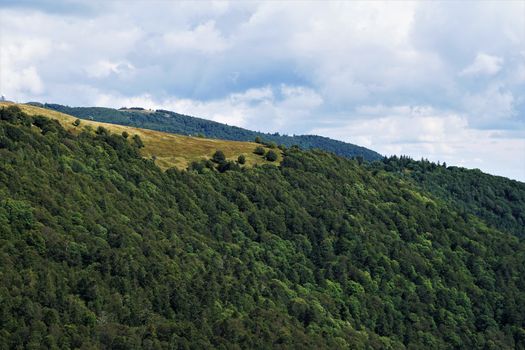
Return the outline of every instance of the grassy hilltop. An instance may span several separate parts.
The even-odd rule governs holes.
[[[272,142],[289,147],[296,145],[304,149],[320,149],[347,158],[361,157],[365,160],[370,161],[381,160],[383,156],[372,150],[353,144],[317,135],[282,135],[278,133],[265,133],[246,129],[196,117],[186,115],[166,110],[148,110],[138,107],[116,109],[101,107],[73,107],[46,103],[30,102],[30,104],[68,114],[83,119],[142,128],[184,135],[201,135],[207,138],[237,141],[251,141],[258,137],[266,142]]]
[[[262,145],[252,142],[244,142],[202,138],[179,135],[163,132],[132,127],[81,119],[80,126],[73,126],[74,121],[78,118],[67,114],[27,104],[15,104],[29,115],[42,115],[59,121],[62,126],[67,130],[77,133],[89,126],[94,130],[101,125],[112,133],[120,134],[125,131],[131,136],[139,135],[145,145],[141,150],[141,155],[146,158],[156,157],[156,165],[165,170],[171,167],[176,167],[180,169],[186,169],[191,162],[203,159],[210,159],[216,150],[222,150],[228,160],[237,160],[239,155],[246,155],[246,166],[252,166],[256,164],[273,164],[262,157],[253,153],[255,148]],[[279,156],[275,164],[279,162],[282,156],[280,150],[275,149]],[[0,102],[0,107],[14,104],[9,102]]]

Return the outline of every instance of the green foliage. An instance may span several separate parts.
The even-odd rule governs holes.
[[[122,132],[122,137],[126,139],[129,137],[129,133],[125,131]]]
[[[411,180],[424,190],[452,204],[460,213],[478,216],[491,226],[514,234],[520,237],[525,237],[525,184],[521,182],[491,175],[485,174],[478,170],[472,170],[456,167],[447,167],[444,162],[442,166],[425,160],[417,161],[403,156],[399,157],[393,156],[373,165],[374,168],[380,168],[400,175]]]
[[[239,155],[238,158],[238,163],[242,165],[245,164],[246,160],[246,159],[245,155]]]
[[[96,134],[101,135],[108,135],[109,131],[105,128],[101,126],[98,126],[96,130]]]
[[[220,150],[218,150],[213,154],[212,158],[212,162],[213,161],[217,163],[221,163],[225,162],[226,158],[224,152]]]
[[[265,153],[265,151],[263,147],[261,146],[257,146],[254,150],[254,154],[260,155],[264,155]]]
[[[73,123],[74,126],[77,127],[81,124],[81,123],[80,119],[76,119]]]
[[[143,148],[144,146],[144,144],[139,135],[134,135],[132,138],[133,142],[135,146],[135,147],[139,148]]]
[[[188,116],[165,110],[147,111],[137,108],[128,108],[119,110],[99,107],[71,107],[55,104],[44,104],[43,107],[54,110],[81,118],[116,124],[131,126],[186,135],[195,135],[210,138],[239,141],[254,141],[263,144],[281,144],[288,147],[297,145],[304,149],[321,149],[348,158],[359,156],[368,161],[380,160],[382,156],[376,152],[366,148],[316,135],[296,135],[292,136],[257,132],[204,119]]]
[[[421,190],[419,185],[395,173],[318,151],[286,150],[281,166],[262,166],[236,171],[222,171],[210,160],[192,164],[197,169],[160,171],[151,161],[140,158],[136,147],[119,135],[86,132],[74,136],[46,119],[33,118],[29,126],[25,115],[0,109],[0,140],[7,140],[8,147],[0,148],[0,344],[4,348],[77,348],[154,349],[192,348],[427,349],[479,348],[524,349],[525,243],[513,235],[487,226],[481,219],[458,211],[453,203]],[[238,166],[235,162],[222,162],[221,167]]]
[[[265,157],[268,161],[272,161],[272,162],[277,160],[278,159],[278,155],[277,154],[274,150],[271,149],[266,153]]]

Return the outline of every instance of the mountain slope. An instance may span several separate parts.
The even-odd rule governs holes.
[[[400,157],[394,156],[372,164],[370,168],[380,168],[396,174],[406,179],[412,180],[417,186],[450,203],[461,213],[474,215],[480,217],[488,224],[498,229],[512,233],[521,238],[525,238],[525,183],[483,173],[476,169],[468,169],[452,166],[440,165],[426,161],[416,161],[407,157]]]
[[[487,227],[479,218],[461,215],[448,203],[419,190],[413,183],[380,169],[370,170],[356,162],[321,152],[285,151],[281,166],[263,166],[221,173],[212,170],[201,173],[174,169],[163,172],[150,161],[140,157],[135,146],[118,135],[71,132],[44,118],[32,118],[11,108],[0,112],[0,346],[7,348],[101,348],[112,349],[227,348],[366,349],[476,348],[525,349],[525,292],[525,243],[510,234]]]
[[[297,145],[304,149],[318,148],[348,158],[361,157],[369,161],[379,160],[383,157],[376,152],[366,148],[316,135],[300,135],[292,136],[263,133],[227,125],[204,119],[192,117],[165,110],[158,110],[154,111],[138,109],[128,109],[120,110],[98,107],[72,107],[55,104],[37,104],[43,107],[69,114],[84,119],[90,119],[103,122],[119,124],[186,135],[197,135],[201,134],[209,138],[242,141],[253,141],[256,137],[260,137],[266,142],[273,142],[289,147]]]
[[[77,118],[67,114],[27,104],[17,104],[17,106],[30,115],[42,115],[59,121],[63,127],[72,132],[79,133],[87,126],[94,130],[101,126],[113,133],[120,134],[126,131],[131,139],[134,135],[139,135],[145,146],[140,151],[142,156],[149,159],[155,158],[155,163],[163,169],[174,167],[185,169],[194,161],[205,159],[210,159],[217,150],[223,151],[227,159],[234,161],[242,154],[246,157],[246,166],[252,166],[258,164],[272,164],[262,157],[253,153],[254,149],[259,146],[263,147],[268,151],[268,147],[252,142],[243,142],[209,139],[179,135],[151,130],[89,120],[82,120],[77,128],[73,123]],[[0,102],[0,107],[14,104],[7,102]],[[281,156],[281,150],[275,149],[279,160]]]

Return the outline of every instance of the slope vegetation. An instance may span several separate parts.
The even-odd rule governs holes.
[[[419,190],[412,182],[380,169],[370,170],[358,162],[317,151],[286,150],[280,166],[263,166],[220,172],[208,168],[201,171],[160,170],[154,163],[139,156],[137,148],[128,140],[108,133],[72,132],[45,118],[30,117],[11,108],[0,110],[0,348],[217,349],[249,348],[342,349],[525,349],[525,243],[511,234],[493,229],[474,216],[461,215],[447,202]]]
[[[525,183],[483,173],[476,169],[468,169],[452,166],[440,165],[425,160],[416,161],[407,157],[400,157],[394,156],[372,164],[370,168],[380,168],[396,174],[405,179],[410,180],[424,191],[428,191],[453,205],[460,213],[474,215],[483,219],[487,224],[504,231],[510,232],[521,238],[525,238]]]
[[[73,115],[80,118],[118,124],[187,135],[196,135],[201,134],[206,137],[219,139],[243,141],[252,141],[258,136],[266,142],[273,142],[289,147],[296,145],[304,149],[321,149],[347,158],[360,157],[369,161],[379,160],[383,157],[376,152],[366,148],[321,136],[313,135],[298,135],[292,136],[257,132],[204,119],[188,116],[165,110],[158,110],[154,111],[137,108],[116,110],[116,109],[97,107],[72,107],[55,104],[36,104],[43,107]]]
[[[179,135],[151,130],[100,122],[91,120],[82,120],[79,126],[73,126],[77,117],[48,109],[26,104],[16,104],[24,112],[30,115],[42,115],[59,121],[64,128],[74,133],[79,133],[87,127],[95,130],[101,126],[113,133],[120,134],[126,131],[131,139],[134,135],[139,135],[145,146],[140,151],[142,156],[149,159],[155,158],[155,163],[163,169],[174,167],[185,170],[191,162],[203,159],[210,159],[217,150],[222,150],[228,160],[236,161],[239,155],[244,155],[246,159],[246,166],[269,163],[261,156],[253,153],[254,149],[260,145],[253,142],[243,142],[209,139]],[[7,102],[0,102],[0,107],[12,104]],[[278,155],[280,160],[280,150],[275,149]]]

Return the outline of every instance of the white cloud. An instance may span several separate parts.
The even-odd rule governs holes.
[[[362,144],[386,155],[408,155],[416,159],[425,158],[435,161],[447,162],[448,164],[481,169],[488,172],[525,181],[525,132],[502,137],[502,133],[489,130],[470,129],[467,117],[447,111],[436,110],[427,106],[363,106],[356,111],[360,118],[336,127],[321,128],[313,129],[312,133],[320,134],[354,143]]]
[[[39,73],[37,65],[39,60],[45,59],[49,54],[51,50],[51,46],[49,40],[38,40],[34,39],[22,40],[23,37],[17,35],[7,38],[0,37],[0,41],[2,48],[0,51],[0,92],[9,99],[15,99],[15,100],[37,96],[44,92],[44,84]]]
[[[460,72],[460,76],[467,76],[486,75],[490,76],[495,74],[499,72],[502,67],[504,62],[503,58],[496,56],[489,55],[484,53],[478,53],[473,63],[472,63]]]
[[[164,34],[162,44],[168,48],[174,50],[182,50],[197,51],[209,54],[211,54],[223,51],[229,47],[229,45],[227,41],[215,27],[215,21],[209,21],[199,25],[195,29],[183,31],[171,32]]]
[[[13,96],[22,96],[39,96],[44,90],[44,86],[40,77],[35,67],[33,65],[28,67],[15,70],[3,71],[0,75],[0,85],[2,88],[2,94],[5,94],[9,99]]]
[[[515,98],[511,92],[498,85],[493,85],[481,92],[473,94],[467,93],[463,99],[464,109],[469,113],[471,124],[475,126],[484,127],[490,126],[494,127],[494,124],[501,124],[503,121],[511,119],[515,114]]]
[[[113,62],[106,60],[100,60],[94,64],[90,65],[86,68],[87,73],[90,77],[99,78],[107,77],[111,74],[121,75],[130,74],[135,70],[134,66],[128,62],[123,61],[117,62]]]

